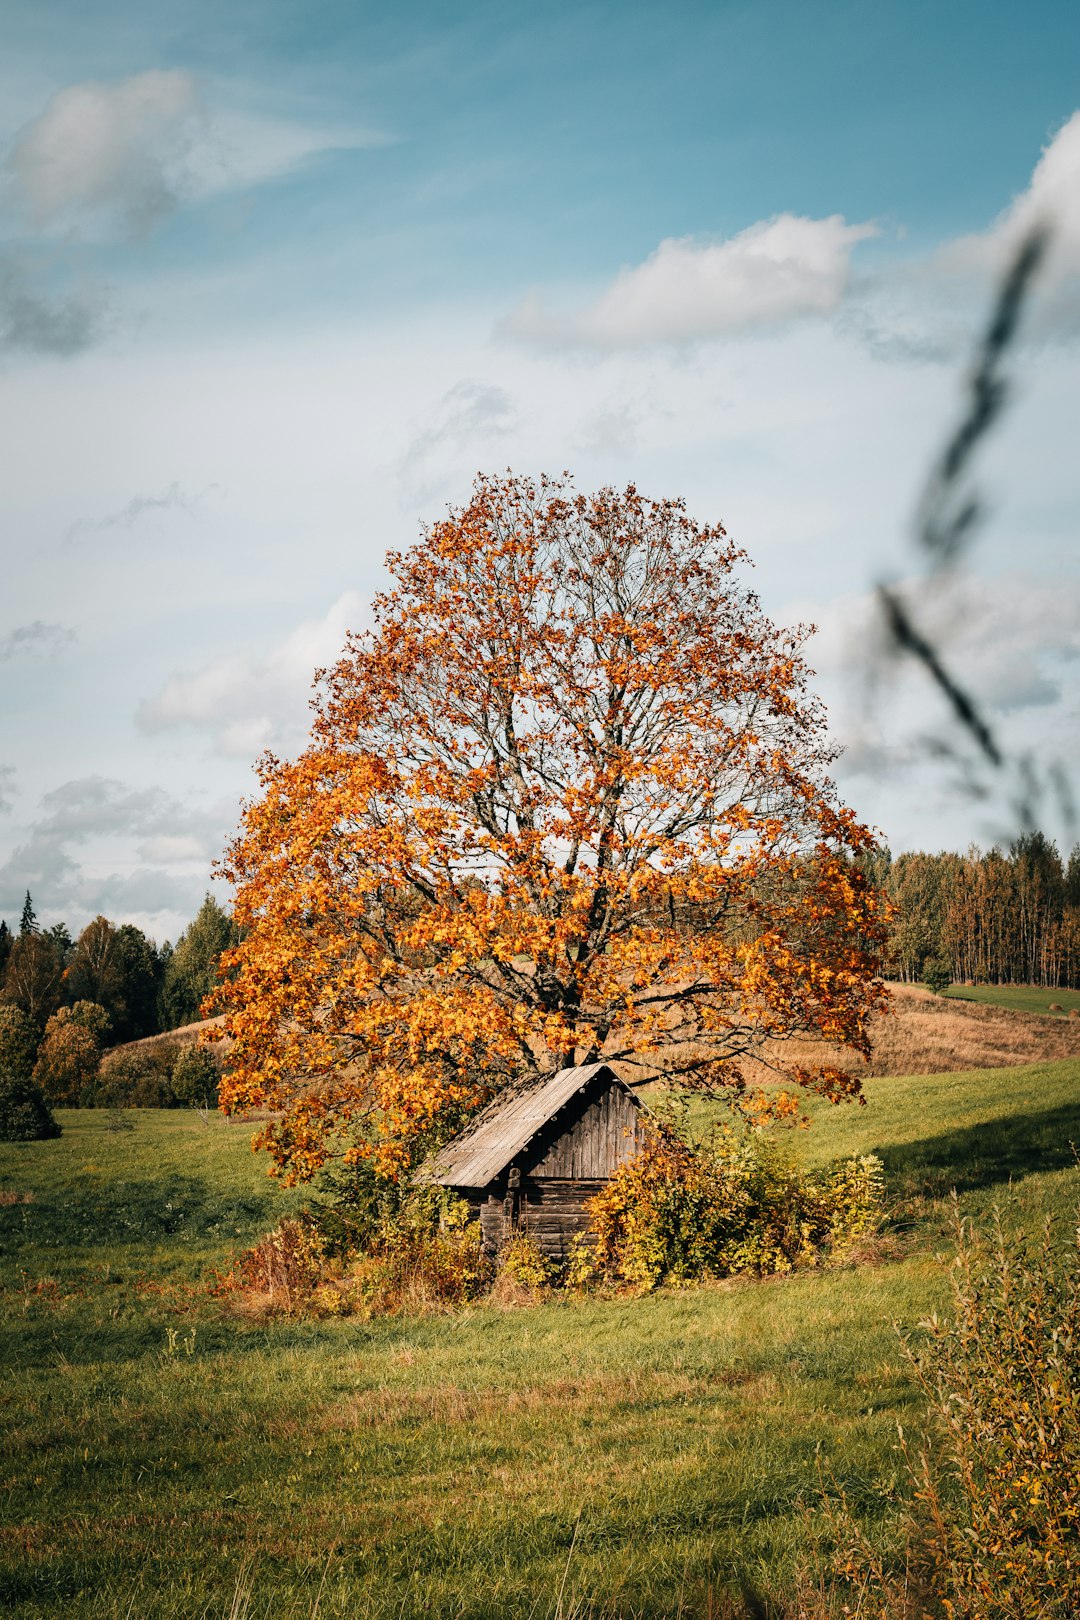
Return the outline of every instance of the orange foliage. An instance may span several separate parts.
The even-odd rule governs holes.
[[[514,1078],[597,1056],[655,1067],[713,1089],[744,1090],[740,1064],[769,1037],[797,1035],[866,1053],[868,1019],[885,1001],[878,968],[884,910],[852,859],[873,840],[831,790],[822,710],[807,694],[800,633],[776,630],[734,575],[743,558],[720,528],[694,524],[679,501],[648,502],[633,489],[578,495],[567,482],[506,477],[478,479],[470,503],[430,528],[416,547],[388,559],[397,588],[376,600],[374,632],[351,638],[341,662],[321,676],[311,743],[296,761],[261,761],[262,798],[250,805],[222,870],[234,883],[242,943],[223,958],[225,982],[216,999],[233,1042],[221,1100],[230,1113],[265,1106],[281,1114],[260,1139],[291,1179],[310,1176],[331,1152],[370,1153],[392,1175]],[[858,1081],[824,1061],[789,1078],[835,1097],[858,1094]]]

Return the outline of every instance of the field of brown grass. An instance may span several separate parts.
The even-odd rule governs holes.
[[[866,1066],[855,1055],[838,1058],[836,1065],[869,1076],[891,1076],[1002,1068],[1080,1056],[1080,1021],[937,997],[920,986],[893,984],[891,1012],[875,1020],[872,1061]],[[793,1040],[772,1044],[776,1058],[786,1063],[821,1061],[822,1047]]]

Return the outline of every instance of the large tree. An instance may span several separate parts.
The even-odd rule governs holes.
[[[116,927],[106,918],[98,915],[81,933],[64,976],[65,995],[69,1001],[94,1001],[105,1008],[109,1020],[111,1041],[118,1044],[153,1034],[157,1027],[157,1003],[161,984],[162,962],[152,942],[134,925],[126,924]]]
[[[260,1138],[290,1177],[311,1175],[331,1153],[374,1153],[385,1170],[399,1169],[510,1081],[599,1055],[737,1095],[745,1086],[744,1062],[770,1037],[816,1037],[822,1061],[790,1072],[799,1084],[837,1098],[859,1088],[831,1059],[839,1046],[868,1051],[867,1023],[885,995],[877,971],[882,903],[856,859],[873,839],[838,802],[826,774],[831,755],[798,649],[805,632],[776,630],[736,575],[745,560],[720,527],[695,524],[678,501],[648,502],[633,488],[581,496],[569,483],[480,477],[470,503],[433,526],[410,552],[387,559],[397,587],[376,600],[374,632],[351,638],[341,662],[321,677],[311,744],[296,761],[262,760],[262,796],[250,806],[226,862],[245,939],[229,954],[222,1000],[233,1041],[222,1101],[233,1112],[262,1104],[281,1114]]]

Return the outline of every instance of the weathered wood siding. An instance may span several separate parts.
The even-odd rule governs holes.
[[[588,1226],[587,1204],[606,1184],[604,1178],[588,1181],[546,1178],[538,1181],[524,1179],[517,1197],[513,1199],[511,1220],[507,1222],[506,1193],[503,1188],[493,1189],[479,1207],[482,1241],[489,1252],[495,1252],[514,1229],[529,1235],[544,1254],[560,1261],[567,1257],[574,1237]]]
[[[622,1086],[608,1084],[589,1088],[548,1124],[522,1156],[522,1171],[528,1178],[589,1181],[609,1179],[621,1165],[634,1155],[640,1145],[640,1113],[632,1097]]]

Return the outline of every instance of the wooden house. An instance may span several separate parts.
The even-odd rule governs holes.
[[[641,1146],[644,1108],[630,1087],[603,1062],[561,1070],[497,1098],[463,1133],[446,1145],[425,1170],[423,1180],[448,1187],[466,1199],[479,1215],[485,1248],[494,1252],[514,1229],[527,1232],[548,1257],[564,1259],[574,1236],[588,1227],[587,1203]]]

